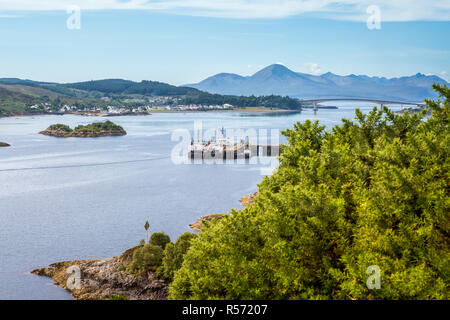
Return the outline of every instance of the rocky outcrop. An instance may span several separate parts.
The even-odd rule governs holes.
[[[198,220],[192,224],[189,225],[190,228],[196,231],[200,231],[202,227],[204,221],[206,221],[219,220],[225,216],[225,214],[210,214],[202,217]],[[257,192],[250,194],[240,199],[240,203],[241,202],[243,206],[248,206],[253,204],[255,198],[258,194],[258,192]]]
[[[154,272],[148,272],[144,275],[138,278],[121,270],[122,266],[130,262],[134,248],[127,251],[121,256],[106,259],[92,260],[79,260],[62,262],[51,264],[48,268],[44,268],[33,270],[32,273],[37,275],[50,277],[54,279],[55,284],[71,292],[72,296],[78,300],[105,300],[109,299],[111,295],[120,295],[128,298],[131,300],[163,300],[167,299],[168,293],[168,286],[166,282],[158,277]],[[79,287],[72,285],[77,283],[72,281],[77,277],[76,270],[79,270]]]
[[[0,147],[9,147],[10,145],[6,143],[2,142],[0,142]]]
[[[190,228],[196,231],[200,231],[202,227],[204,221],[207,221],[218,220],[224,217],[226,215],[224,214],[210,214],[202,217],[198,220],[192,224],[189,225]]]
[[[50,130],[49,129],[39,132],[40,134],[57,137],[77,137],[82,138],[95,137],[116,136],[122,136],[128,134],[123,130],[107,130],[92,132],[87,131],[79,132],[71,131],[73,132],[67,132],[59,130]]]
[[[253,204],[254,202],[254,200],[258,194],[258,192],[256,192],[251,194],[250,194],[240,199],[241,204],[244,206],[248,206]]]

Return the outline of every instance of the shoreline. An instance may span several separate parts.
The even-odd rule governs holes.
[[[160,278],[153,271],[148,271],[141,277],[137,278],[121,270],[122,266],[130,262],[135,247],[125,251],[122,255],[110,258],[66,261],[54,263],[44,268],[39,268],[31,271],[30,273],[35,275],[48,277],[53,279],[55,285],[70,292],[70,293],[75,300],[109,300],[113,295],[117,295],[125,297],[130,300],[167,300],[168,294],[168,285],[165,280]]]
[[[67,290],[77,300],[106,300],[110,299],[112,295],[119,295],[127,298],[131,300],[167,300],[169,293],[168,282],[164,279],[160,277],[154,272],[148,271],[141,277],[137,278],[130,274],[123,271],[123,266],[131,262],[136,247],[127,250],[119,256],[103,259],[98,259],[76,260],[52,263],[47,267],[34,269],[30,273],[35,275],[48,277],[53,279],[55,285]],[[204,221],[220,220],[229,214],[207,214],[188,226],[196,232],[200,232]],[[258,194],[258,191],[243,197],[239,200],[244,207],[251,206]],[[72,285],[75,274],[74,270],[79,272],[78,287],[74,289]]]
[[[129,114],[101,114],[93,112],[77,112],[55,113],[36,113],[24,114],[0,115],[0,119],[3,118],[24,117],[43,116],[49,116],[56,115],[60,116],[69,115],[74,115],[103,118],[108,117],[133,116],[149,116],[155,113],[197,113],[208,112],[229,113],[235,112],[262,113],[260,114],[269,113],[300,113],[301,110],[272,109],[261,108],[234,108],[236,109],[224,110],[163,110],[154,110],[149,113]]]
[[[123,136],[127,134],[125,131],[111,130],[107,130],[96,132],[71,132],[69,133],[61,131],[50,130],[46,129],[46,130],[39,132],[39,134],[60,138],[93,138],[104,137],[119,136]]]

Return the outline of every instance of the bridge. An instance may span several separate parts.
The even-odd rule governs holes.
[[[341,97],[337,98],[328,98],[306,99],[308,100],[299,99],[301,103],[313,104],[314,109],[317,109],[317,104],[321,102],[336,101],[351,101],[372,102],[382,105],[393,105],[391,104],[400,105],[408,105],[412,106],[421,107],[425,106],[425,103],[406,102],[404,101],[385,100],[368,98],[344,98]]]

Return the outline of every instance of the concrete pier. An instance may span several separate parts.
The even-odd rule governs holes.
[[[283,149],[278,145],[263,145],[247,144],[249,145],[236,146],[233,148],[224,148],[221,150],[208,150],[206,147],[201,150],[192,150],[188,153],[191,159],[221,159],[225,160],[230,159],[248,159],[255,156],[260,156],[275,157],[280,155]]]

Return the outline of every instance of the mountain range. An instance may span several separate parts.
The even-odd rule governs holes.
[[[279,95],[305,99],[333,97],[372,98],[420,102],[427,98],[436,98],[436,94],[432,87],[433,83],[449,85],[445,80],[437,76],[418,73],[414,75],[396,78],[372,77],[365,75],[354,75],[340,76],[330,72],[320,75],[295,72],[280,64],[273,64],[261,70],[250,76],[242,76],[230,73],[220,73],[210,77],[196,84],[188,84],[183,86],[194,88],[211,93],[230,95]]]

